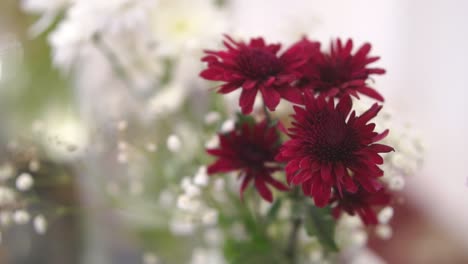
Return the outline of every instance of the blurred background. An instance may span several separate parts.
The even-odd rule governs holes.
[[[335,37],[352,38],[358,43],[372,42],[373,53],[382,57],[378,64],[388,72],[377,80],[377,88],[386,98],[385,108],[391,109],[395,120],[411,130],[424,146],[423,165],[405,180],[400,202],[395,208],[391,238],[384,240],[369,236],[370,257],[358,259],[351,263],[468,263],[468,174],[465,170],[468,158],[464,151],[468,148],[468,103],[467,59],[468,61],[467,1],[457,0],[372,1],[366,0],[341,1],[281,0],[229,0],[207,5],[208,1],[180,1],[178,5],[163,0],[155,12],[144,13],[151,1],[141,1],[141,10],[123,0],[119,9],[106,1],[70,0],[1,0],[0,8],[0,181],[14,185],[20,192],[12,198],[8,190],[0,189],[0,209],[14,212],[9,216],[0,214],[0,222],[6,223],[1,231],[0,263],[160,263],[151,245],[157,245],[158,254],[177,255],[171,263],[196,263],[189,250],[200,243],[196,235],[187,235],[181,241],[172,238],[173,231],[185,233],[187,226],[166,227],[174,198],[169,190],[185,175],[189,175],[207,161],[202,156],[204,144],[217,129],[209,123],[219,122],[217,114],[205,115],[213,110],[227,116],[237,102],[214,100],[211,86],[198,79],[201,49],[216,46],[222,33],[229,32],[241,36],[262,36],[271,41],[293,42],[302,34],[326,42]],[[19,175],[34,177],[34,190],[28,190],[28,179],[18,182]],[[86,6],[68,13],[66,9],[80,1],[89,2]],[[135,58],[124,60],[127,51],[131,51]],[[197,263],[219,263],[212,258]],[[156,41],[148,38],[148,31],[154,33]],[[149,14],[152,23],[142,24]],[[107,34],[99,34],[103,24]],[[188,20],[175,20],[176,14]],[[111,23],[103,18],[116,19]],[[154,55],[158,62],[150,61]],[[9,179],[13,173],[17,179]]]

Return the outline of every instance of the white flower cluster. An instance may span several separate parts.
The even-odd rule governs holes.
[[[393,191],[399,191],[403,189],[405,184],[405,178],[415,174],[421,166],[423,162],[424,148],[423,140],[416,130],[408,124],[401,122],[395,119],[392,109],[389,109],[388,106],[384,106],[380,113],[370,121],[376,124],[376,131],[381,132],[388,128],[390,132],[380,143],[393,147],[395,151],[383,155],[384,159],[384,164],[380,166],[385,175],[381,178],[387,184],[389,189]],[[357,112],[361,113],[368,109],[371,105],[368,101],[362,100],[354,100]]]
[[[137,112],[144,117],[158,115],[177,110],[190,90],[188,86],[196,86],[199,81],[196,72],[200,71],[202,65],[199,60],[202,55],[202,49],[213,47],[219,43],[220,36],[227,31],[227,9],[218,5],[215,0],[38,0],[24,0],[22,6],[25,11],[43,16],[31,30],[37,34],[47,28],[61,11],[65,14],[48,36],[53,55],[53,64],[64,72],[75,71],[77,77],[75,85],[79,95],[86,99],[83,104],[91,104],[91,114],[106,115],[106,119],[118,117],[128,113]],[[142,97],[145,104],[131,102]],[[99,102],[91,102],[95,97]]]
[[[18,174],[16,168],[9,162],[0,165],[0,238],[1,236],[1,231],[7,228],[11,225],[26,225],[32,221],[32,225],[36,233],[41,235],[45,233],[47,229],[47,220],[43,215],[39,213],[32,217],[31,213],[28,209],[28,205],[23,196],[34,187],[34,178],[29,172],[23,172]],[[36,171],[40,166],[36,160],[29,163],[29,167],[31,171]],[[13,187],[8,183],[13,181],[14,183]]]
[[[61,11],[74,2],[74,0],[22,0],[21,3],[22,9],[30,13],[37,14],[41,15],[40,19],[31,27],[30,32],[33,36],[35,36],[45,31],[54,21]]]
[[[175,219],[171,223],[171,230],[177,234],[191,234],[195,229],[196,225],[200,225],[210,227],[217,225],[218,215],[218,211],[207,204],[203,199],[202,192],[208,187],[209,181],[205,166],[201,166],[193,177],[186,177],[182,179],[181,184],[182,194],[177,199],[177,208],[181,211],[174,215]]]
[[[196,65],[194,71],[190,71],[190,82],[194,77],[193,72],[199,71],[200,65],[199,60],[202,48],[213,46],[218,42],[222,33],[226,32],[227,24],[226,11],[218,6],[211,0],[70,0],[23,0],[23,9],[27,12],[44,15],[32,29],[36,34],[48,27],[58,12],[64,11],[65,15],[48,37],[53,53],[53,63],[66,73],[75,68],[91,68],[104,74],[103,65],[96,63],[96,57],[105,57],[112,69],[110,79],[125,79],[126,85],[139,90],[147,91],[154,88],[159,82],[164,70],[165,65],[169,60],[173,65],[171,73],[175,79],[167,88],[170,90],[163,93],[166,97],[180,96],[187,89],[181,89],[187,80],[187,65]],[[167,100],[162,101],[167,104]]]

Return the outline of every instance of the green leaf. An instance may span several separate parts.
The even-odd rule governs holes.
[[[275,201],[269,209],[267,213],[266,218],[267,223],[271,223],[276,217],[282,204],[282,200],[280,199],[276,199]]]
[[[307,208],[307,212],[305,220],[305,227],[308,235],[312,236],[316,236],[323,247],[328,250],[333,251],[338,251],[338,248],[334,240],[335,226],[335,221],[332,216],[330,208],[319,208],[313,205],[309,205]]]
[[[240,125],[244,125],[242,124],[246,123],[250,126],[254,126],[256,122],[255,123],[255,119],[252,116],[248,115],[244,115],[238,112],[236,115],[237,115],[238,124]]]

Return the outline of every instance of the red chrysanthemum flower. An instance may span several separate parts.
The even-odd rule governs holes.
[[[279,190],[284,191],[288,190],[287,186],[272,177],[272,173],[276,171],[281,170],[281,166],[275,162],[275,156],[277,155],[279,147],[279,135],[276,126],[269,126],[266,121],[254,124],[244,123],[236,127],[233,131],[223,134],[219,134],[220,146],[215,149],[208,149],[207,152],[219,159],[207,168],[208,174],[229,172],[234,171],[240,171],[239,175],[242,179],[240,190],[241,198],[244,191],[252,180],[257,190],[264,199],[270,202],[273,200],[272,191],[267,187],[267,183]]]
[[[339,38],[336,41],[331,43],[330,52],[323,52],[313,49],[309,52],[309,60],[305,66],[301,67],[302,76],[296,86],[306,89],[311,89],[316,92],[332,97],[339,97],[349,94],[359,99],[358,93],[363,94],[380,101],[384,101],[384,99],[379,93],[365,83],[372,74],[384,74],[386,70],[379,68],[368,68],[368,65],[380,59],[377,57],[369,57],[368,55],[371,49],[371,45],[367,43],[360,47],[356,53],[352,55],[353,44],[352,40],[348,39],[344,46]],[[313,42],[308,41],[310,46],[314,46]],[[302,40],[303,43],[308,40]]]
[[[377,178],[383,175],[383,171],[377,165],[382,164],[383,160],[379,153],[389,152],[394,149],[385,145],[374,143],[384,138],[388,133],[388,129],[380,134],[374,132],[375,124],[366,124],[369,120],[376,116],[382,107],[375,104],[358,118],[354,111],[350,114],[352,103],[350,96],[342,97],[336,107],[333,98],[326,100],[324,96],[315,97],[307,90],[305,96],[305,108],[295,106],[293,127],[289,129],[290,140],[284,143],[277,158],[278,161],[287,162],[286,168],[287,182],[297,185],[301,184],[304,194],[313,197],[317,206],[322,207],[328,203],[332,187],[336,188],[341,195],[345,191],[353,193],[357,191],[357,183],[370,192],[376,192],[381,186]]]
[[[252,113],[254,101],[258,91],[262,94],[266,106],[272,111],[278,106],[281,97],[294,103],[301,103],[301,93],[300,89],[291,85],[300,75],[297,69],[307,61],[299,52],[287,51],[280,56],[277,54],[281,47],[281,44],[266,44],[262,38],[254,38],[247,44],[243,42],[237,42],[228,36],[225,36],[227,40],[223,42],[227,49],[226,51],[205,51],[207,55],[201,60],[208,63],[208,68],[201,72],[200,76],[209,80],[225,82],[220,87],[218,92],[224,94],[229,93],[240,88],[242,89],[239,101],[240,106],[244,114]]]
[[[364,188],[359,188],[357,192],[351,193],[345,191],[341,197],[335,193],[331,201],[332,203],[336,202],[336,206],[331,210],[333,215],[337,220],[343,211],[350,215],[354,215],[357,213],[362,220],[365,225],[374,225],[378,224],[378,221],[375,209],[381,208],[389,204],[391,200],[391,195],[383,188],[376,192],[367,192]]]

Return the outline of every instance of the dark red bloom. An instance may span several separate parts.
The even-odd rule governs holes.
[[[215,149],[208,149],[207,152],[212,155],[218,157],[218,160],[209,166],[207,170],[208,174],[229,172],[234,171],[240,171],[239,175],[242,179],[240,190],[241,197],[248,184],[253,180],[257,190],[264,199],[270,202],[274,199],[271,192],[267,185],[268,184],[279,190],[284,191],[288,190],[287,186],[272,177],[272,173],[281,169],[280,165],[275,162],[275,155],[277,155],[279,147],[279,135],[276,126],[269,126],[266,121],[254,124],[244,123],[238,126],[232,131],[225,134],[219,134],[220,146]]]
[[[362,220],[365,225],[374,225],[378,224],[378,220],[376,214],[376,209],[383,207],[389,204],[391,200],[391,195],[383,188],[376,192],[368,192],[362,188],[359,188],[357,192],[353,193],[345,192],[344,191],[342,196],[340,196],[335,193],[332,199],[332,203],[336,202],[336,206],[332,210],[332,214],[337,220],[343,211],[350,215],[354,215],[357,213]]]
[[[336,188],[340,195],[345,191],[352,193],[356,192],[359,184],[368,192],[376,192],[381,186],[377,178],[383,175],[383,171],[377,165],[383,163],[383,159],[378,153],[390,152],[394,149],[385,145],[374,143],[384,138],[388,133],[388,129],[380,134],[374,132],[375,124],[367,124],[369,120],[376,116],[382,107],[375,104],[368,110],[358,117],[354,111],[350,114],[352,103],[350,96],[342,97],[336,106],[332,97],[326,100],[324,96],[315,97],[307,90],[305,96],[305,107],[294,106],[295,111],[293,125],[289,130],[290,140],[284,143],[277,158],[278,161],[288,162],[285,169],[288,183],[302,186],[304,194],[313,197],[317,206],[322,207],[328,204],[331,194],[332,187]]]
[[[358,93],[363,94],[380,101],[384,101],[384,99],[379,93],[365,83],[372,74],[384,74],[386,70],[379,68],[369,68],[368,65],[380,59],[378,57],[369,57],[368,55],[371,49],[371,45],[367,43],[360,47],[356,53],[352,55],[353,43],[350,39],[343,45],[340,39],[335,40],[337,41],[331,43],[329,52],[322,52],[312,49],[309,53],[309,61],[305,66],[301,67],[302,77],[298,82],[296,86],[306,89],[311,89],[316,92],[332,97],[339,97],[349,94],[359,99]],[[314,42],[310,42],[309,46],[313,46]],[[308,40],[302,40],[303,43]]]
[[[244,115],[252,112],[254,101],[258,91],[262,94],[266,106],[273,112],[279,103],[281,98],[288,100],[295,103],[301,103],[301,93],[300,89],[291,85],[300,75],[297,69],[306,62],[306,59],[297,52],[287,51],[280,56],[277,54],[281,47],[279,44],[266,44],[262,38],[254,38],[247,44],[243,42],[237,42],[228,36],[225,36],[227,40],[223,42],[227,50],[225,51],[204,51],[207,55],[201,60],[208,63],[208,68],[201,72],[200,76],[208,80],[219,81],[225,82],[220,87],[218,92],[224,94],[229,93],[240,88],[242,89],[239,101],[240,106]]]

